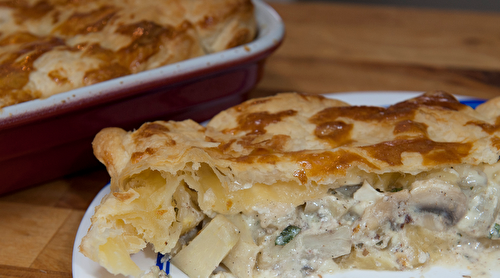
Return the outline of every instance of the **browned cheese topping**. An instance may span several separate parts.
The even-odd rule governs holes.
[[[429,114],[433,111],[443,112],[451,116],[471,110],[447,93],[436,92],[423,95],[388,107],[358,106],[333,106],[322,109],[301,120],[312,125],[314,138],[310,139],[322,143],[321,148],[309,148],[305,145],[292,149],[285,147],[302,138],[290,138],[290,129],[301,127],[285,123],[289,119],[305,116],[292,108],[274,111],[252,111],[252,107],[266,105],[267,99],[252,101],[241,105],[233,109],[237,116],[234,125],[221,131],[226,135],[220,140],[208,137],[211,142],[219,142],[218,154],[238,163],[256,163],[275,164],[280,161],[286,160],[294,162],[297,166],[294,176],[305,184],[310,176],[345,175],[345,171],[353,166],[360,166],[381,171],[386,166],[404,166],[405,154],[412,153],[419,155],[423,166],[449,165],[461,163],[463,158],[469,156],[473,143],[466,140],[450,141],[433,138],[435,131],[430,129],[427,123],[419,121],[423,114]],[[490,134],[498,129],[498,124],[492,125],[486,122],[476,120],[464,123],[463,127],[474,124]],[[369,130],[354,130],[355,125],[363,129],[363,123],[373,128]],[[273,126],[286,125],[289,129],[273,131]],[[243,148],[242,155],[234,156],[234,149]],[[371,137],[382,139],[377,141],[370,140]]]

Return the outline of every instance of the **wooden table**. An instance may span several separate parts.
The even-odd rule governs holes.
[[[355,91],[399,90],[412,91],[443,90],[451,93],[488,98],[500,96],[500,14],[410,9],[318,3],[272,4],[284,20],[287,30],[286,38],[283,45],[267,62],[265,75],[260,83],[251,93],[251,97],[265,96],[284,91],[295,91],[313,93],[321,93]],[[75,235],[86,208],[97,193],[108,181],[108,174],[102,167],[59,179],[0,197],[0,277],[71,277],[71,257]]]

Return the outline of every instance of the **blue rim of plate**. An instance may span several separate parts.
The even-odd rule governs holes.
[[[483,99],[468,99],[466,100],[462,100],[460,101],[461,103],[469,106],[475,109],[477,106],[487,101]]]
[[[170,274],[170,263],[169,259],[164,260],[166,256],[160,253],[158,253],[157,257],[156,266],[158,266],[160,270],[164,270],[167,275]]]

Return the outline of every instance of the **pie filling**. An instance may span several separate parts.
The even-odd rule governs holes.
[[[461,164],[412,175],[398,173],[370,174],[354,177],[352,181],[344,180],[345,185],[319,186],[307,189],[309,202],[294,204],[294,197],[289,188],[302,185],[294,184],[255,185],[248,189],[230,192],[222,188],[215,170],[204,164],[190,165],[175,177],[158,171],[147,170],[127,180],[128,190],[123,193],[114,193],[101,205],[100,212],[105,213],[107,206],[113,207],[113,212],[121,211],[120,215],[106,215],[106,219],[114,219],[115,223],[108,223],[105,232],[121,230],[120,234],[100,247],[101,251],[109,247],[105,265],[116,256],[116,250],[127,250],[117,259],[124,259],[132,249],[144,248],[146,242],[152,243],[158,253],[167,250],[172,262],[191,277],[207,277],[211,275],[230,277],[300,277],[313,276],[345,269],[407,270],[430,265],[458,266],[479,273],[490,261],[483,258],[497,256],[500,235],[499,202],[499,164],[472,166]],[[167,242],[157,242],[159,238],[167,238]],[[165,237],[156,236],[165,232],[169,235]],[[123,264],[115,267],[123,272]],[[265,190],[267,194],[253,194]],[[214,265],[220,266],[214,274]],[[119,211],[115,206],[123,206]]]

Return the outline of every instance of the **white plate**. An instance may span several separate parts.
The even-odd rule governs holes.
[[[78,247],[83,237],[86,233],[91,223],[90,219],[94,212],[95,207],[99,204],[102,198],[109,193],[109,184],[99,192],[90,205],[83,218],[76,235],[73,251],[72,270],[74,278],[124,277],[120,275],[116,276],[109,273],[102,267],[84,256],[79,252]],[[434,267],[430,269],[410,271],[406,272],[374,271],[355,270],[338,273],[334,275],[323,275],[324,278],[370,277],[377,278],[414,278],[419,277],[434,278],[453,277],[462,278],[467,275],[471,275],[469,271]],[[370,105],[385,106],[411,98],[421,94],[421,92],[352,92],[350,93],[339,93],[326,95],[327,97],[339,99],[354,105]],[[147,270],[156,264],[156,254],[151,250],[146,250],[133,255],[132,258],[143,270]],[[173,278],[186,278],[188,277],[174,266],[170,264],[170,273]],[[469,103],[476,104],[482,101],[470,97],[460,96],[456,96],[459,100],[465,103]],[[495,272],[494,276],[500,277],[500,273]]]

